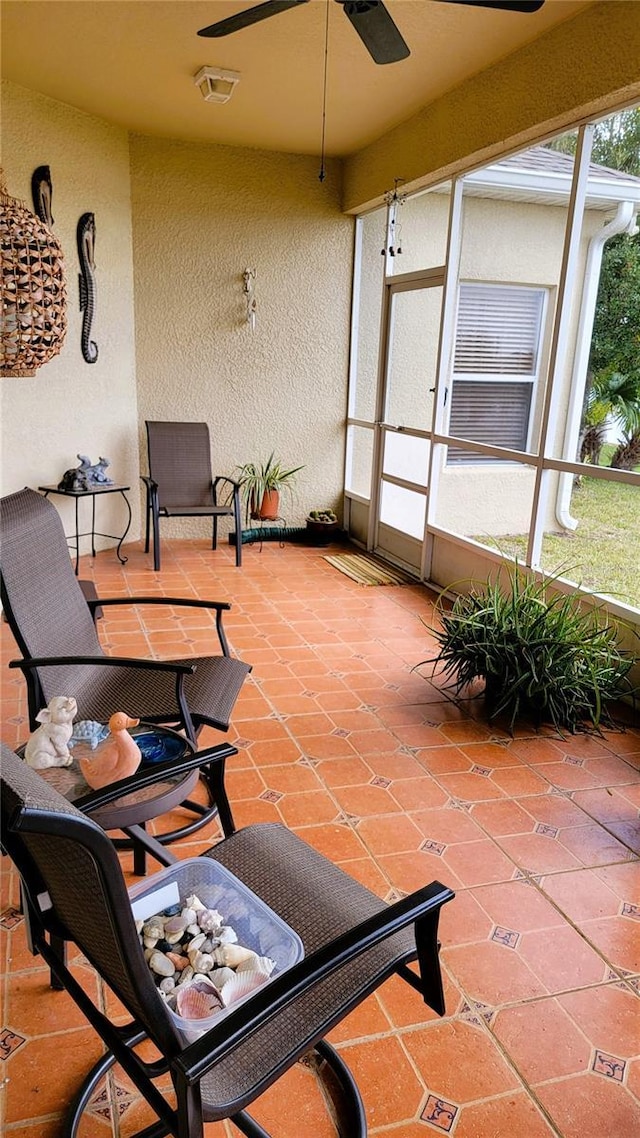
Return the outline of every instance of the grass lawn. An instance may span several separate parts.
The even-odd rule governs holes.
[[[543,541],[542,566],[548,572],[557,572],[587,588],[640,608],[640,487],[625,484],[605,482],[597,479],[584,478],[574,489],[571,502],[571,513],[580,523],[573,533],[546,534]],[[486,544],[491,544],[505,552],[523,559],[526,552],[526,536],[508,535],[488,542],[486,536],[476,538]]]

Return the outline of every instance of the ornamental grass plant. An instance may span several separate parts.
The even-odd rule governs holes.
[[[578,596],[553,591],[554,578],[541,582],[516,567],[510,574],[510,589],[492,581],[458,596],[448,612],[440,599],[441,628],[430,628],[439,646],[438,655],[417,665],[434,664],[434,670],[451,678],[456,695],[477,680],[485,680],[485,702],[489,721],[506,716],[511,733],[518,719],[533,720],[536,726],[549,722],[559,731],[599,730],[601,725],[614,726],[607,705],[634,692],[628,675],[637,657],[618,647],[619,626],[601,606],[583,605]]]

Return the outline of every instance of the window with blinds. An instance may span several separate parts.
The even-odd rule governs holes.
[[[520,450],[527,449],[534,388],[538,374],[546,291],[542,289],[470,283],[460,285],[452,381],[449,434],[491,445]],[[449,446],[448,463],[470,463],[495,462],[500,460],[462,447]]]

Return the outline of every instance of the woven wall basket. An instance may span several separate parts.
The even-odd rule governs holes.
[[[33,376],[38,368],[60,352],[66,332],[66,291],[62,249],[57,239],[26,205],[8,194],[4,183],[0,177],[0,236],[2,267],[2,296],[0,362],[0,376]]]

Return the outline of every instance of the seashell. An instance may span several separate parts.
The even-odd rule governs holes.
[[[195,894],[193,894],[186,898],[185,906],[196,911],[196,912],[200,911],[205,910],[206,907]]]
[[[202,932],[197,935],[188,943],[187,948],[187,952],[189,953],[194,950],[200,949],[204,942],[206,938],[206,934]]]
[[[217,934],[217,938],[221,944],[230,944],[238,942],[238,938],[234,929],[229,926],[223,926]]]
[[[201,931],[199,926],[196,921],[194,923],[186,927],[185,933],[192,937],[198,935]]]
[[[214,984],[217,989],[221,989],[227,982],[235,977],[236,973],[230,968],[226,967],[216,968],[207,974],[207,978]]]
[[[155,917],[143,924],[143,933],[144,937],[160,940],[164,935],[164,922]]]
[[[149,959],[149,966],[153,972],[164,977],[173,976],[175,970],[173,964],[166,955],[157,951],[153,951]]]
[[[168,919],[165,924],[161,935],[171,944],[177,943],[183,936],[187,928],[187,921],[181,916],[176,916]]]
[[[236,1002],[268,981],[269,977],[267,973],[258,971],[252,971],[237,974],[225,984],[221,990],[221,998],[225,1008]]]
[[[182,908],[181,915],[187,923],[187,925],[191,925],[197,923],[197,911],[189,907]]]
[[[136,930],[140,936],[142,934],[145,921],[141,920],[136,920],[135,922]]]
[[[215,989],[211,987],[204,989],[193,984],[178,991],[176,1003],[176,1009],[179,1015],[188,1019],[202,1019],[207,1018],[222,1008],[222,1001]]]
[[[163,978],[158,986],[160,991],[167,994],[172,991],[176,985],[175,980],[173,976]]]
[[[241,962],[253,959],[257,959],[257,954],[251,950],[238,944],[223,944],[213,952],[213,958],[216,964],[236,968]]]
[[[264,972],[269,977],[275,968],[275,961],[268,957],[264,956],[256,956],[255,959],[246,960],[239,963],[236,970],[237,974],[243,974],[255,972]]]
[[[166,954],[169,960],[171,960],[176,971],[183,971],[188,965],[188,961],[187,957],[181,955],[173,952],[167,952]]]
[[[148,963],[155,950],[146,948],[145,947],[144,952],[145,959]]]
[[[200,952],[199,949],[189,953],[189,961],[191,965],[196,973],[203,973],[211,971],[214,964],[213,955]]]
[[[189,963],[184,969],[178,981],[178,986],[180,987],[188,984],[192,981],[195,974],[192,966]]]
[[[163,915],[167,917],[171,917],[175,916],[180,915],[181,911],[181,907],[179,903],[168,907],[163,911]]]
[[[158,938],[145,936],[143,940],[144,947],[148,949],[154,949],[159,942]]]
[[[211,953],[214,948],[218,946],[218,942],[215,938],[213,939],[207,936],[200,947],[203,952]]]
[[[197,923],[201,929],[208,933],[216,932],[223,925],[223,919],[221,914],[216,909],[206,909],[197,912]]]

